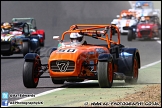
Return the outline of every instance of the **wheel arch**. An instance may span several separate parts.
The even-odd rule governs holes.
[[[35,59],[39,59],[40,61],[40,56],[36,53],[28,53],[24,56],[25,62],[31,62],[35,60]]]
[[[140,54],[137,48],[122,48],[122,52],[120,54],[120,59],[118,61],[118,69],[119,71],[124,73],[126,75],[131,75],[132,74],[133,64],[134,57],[137,57],[138,63],[138,68],[142,67],[141,66],[140,59]]]
[[[53,51],[57,50],[57,47],[53,47],[51,50],[50,55],[51,55]]]
[[[109,53],[103,53],[99,55],[98,58],[99,63],[100,62],[105,62],[103,61],[107,62],[105,61],[111,61],[112,60],[113,62],[113,56]]]

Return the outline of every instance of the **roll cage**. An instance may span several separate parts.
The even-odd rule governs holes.
[[[9,24],[11,25],[10,28],[11,26],[10,31],[16,31],[19,30],[15,28],[22,28],[22,33],[26,36],[28,36],[30,32],[29,31],[29,24],[28,24],[24,22],[13,22]],[[1,23],[1,32],[3,27],[4,29],[3,23]]]
[[[18,22],[10,24],[12,25],[12,29],[10,30],[14,30],[12,31],[17,30],[14,28],[20,28],[20,26],[23,30],[22,31],[25,36],[28,36],[30,34],[29,29],[29,25],[27,23],[23,22]]]
[[[99,25],[83,24],[78,24],[70,26],[70,29],[64,32],[63,33],[61,39],[62,42],[64,40],[64,36],[67,34],[74,33],[78,33],[82,35],[91,37],[93,38],[102,40],[107,42],[107,46],[109,50],[111,48],[111,44],[118,44],[116,45],[120,44],[120,35],[118,27],[115,27],[117,26],[106,24],[108,25]],[[117,32],[118,37],[117,42],[113,41],[112,38],[112,31],[115,29]],[[110,34],[108,35],[109,30],[110,30]]]

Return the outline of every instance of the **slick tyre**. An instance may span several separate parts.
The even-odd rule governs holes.
[[[41,49],[41,45],[40,45],[40,42],[38,40],[37,43],[36,43],[35,48],[37,48],[35,49],[35,53],[37,53],[38,55],[40,55],[40,49]],[[39,40],[39,39],[38,39]]]
[[[139,66],[137,58],[135,56],[133,62],[133,67],[132,72],[133,70],[132,74],[132,78],[129,78],[125,79],[125,83],[128,83],[133,84],[137,83],[138,77],[138,64]]]
[[[64,80],[56,80],[53,78],[51,78],[53,83],[56,84],[64,84]]]
[[[111,88],[113,83],[113,65],[112,61],[108,61],[110,62],[98,62],[98,72],[97,70],[98,74],[98,82],[100,87],[103,88]]]
[[[26,62],[24,63],[23,72],[23,83],[26,88],[36,88],[38,84],[39,80],[39,72],[40,62],[38,61],[35,61],[31,62]]]
[[[132,30],[128,30],[128,35],[127,39],[128,41],[132,41],[133,31]]]
[[[30,50],[29,43],[30,42],[23,42],[22,47],[23,56],[25,56],[28,52],[29,54],[29,48]]]

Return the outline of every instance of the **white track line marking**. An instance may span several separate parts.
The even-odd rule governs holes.
[[[154,62],[147,65],[141,67],[140,69],[143,69],[154,65],[161,62],[161,60]]]

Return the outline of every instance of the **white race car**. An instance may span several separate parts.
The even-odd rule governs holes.
[[[129,26],[130,28],[131,26],[136,24],[138,20],[135,18],[135,13],[133,12],[128,12],[128,10],[124,10],[119,14],[121,15],[117,15],[117,18],[119,19],[112,19],[114,20],[110,23],[113,25],[116,25],[118,27],[121,34],[126,33],[128,33]]]

